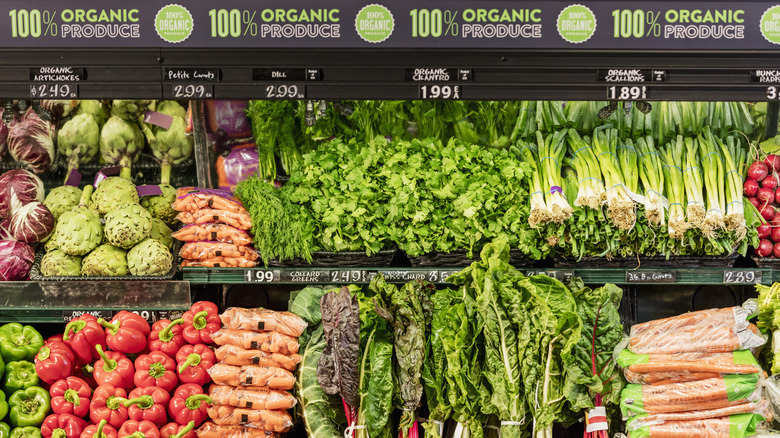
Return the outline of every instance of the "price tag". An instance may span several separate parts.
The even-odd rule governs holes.
[[[113,318],[114,312],[110,310],[74,310],[70,311],[62,311],[63,321],[66,323],[78,318],[85,314],[89,314],[97,318],[109,319]]]
[[[621,101],[630,100],[646,100],[648,97],[648,86],[613,86],[615,85],[607,87],[607,100],[617,100]]]
[[[175,319],[170,317],[178,314],[183,315],[183,312],[175,311],[175,312],[164,310],[131,310],[130,312],[138,315],[142,317],[151,323],[164,319]]]
[[[169,87],[169,95],[165,97],[176,99],[199,99],[214,98],[214,86],[207,84],[174,84]]]
[[[768,100],[780,100],[780,86],[769,86],[768,88],[767,86],[766,96]]]
[[[360,270],[332,270],[329,274],[331,282],[336,283],[362,283],[366,282],[366,271]]]
[[[414,280],[429,280],[432,271],[420,271],[400,270],[380,270],[378,273],[383,275],[388,282],[406,282]]]
[[[420,85],[418,89],[418,97],[422,100],[454,100],[461,99],[462,93],[462,87],[459,85]]]
[[[432,283],[445,283],[448,277],[455,273],[460,272],[460,270],[432,270],[428,271],[426,280]]]
[[[627,283],[676,283],[676,271],[649,271],[645,270],[643,271],[626,271],[625,275],[625,279]]]
[[[245,271],[244,277],[247,282],[252,283],[274,283],[280,281],[280,271],[278,270],[249,269]]]
[[[543,275],[553,278],[562,282],[570,281],[573,276],[574,278],[574,270],[532,270],[530,271],[526,271],[526,276]]]
[[[78,85],[72,84],[47,84],[30,84],[30,98],[35,99],[78,99]]]
[[[293,84],[273,84],[265,86],[265,98],[271,100],[281,100],[302,99],[306,98],[306,87],[304,86]]]
[[[723,284],[754,284],[762,282],[762,272],[749,270],[727,270],[723,272]]]

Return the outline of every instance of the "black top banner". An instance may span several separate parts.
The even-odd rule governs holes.
[[[0,4],[0,48],[343,48],[514,49],[681,50],[780,50],[780,2],[683,2],[592,1],[577,3],[558,1],[486,1],[440,0],[358,2],[341,0],[322,1],[266,0],[181,1],[177,3],[158,0],[110,2],[103,0],[3,0]]]

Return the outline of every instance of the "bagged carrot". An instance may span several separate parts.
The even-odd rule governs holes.
[[[247,232],[230,226],[225,224],[215,223],[207,223],[203,224],[194,224],[185,226],[178,230],[172,233],[172,237],[180,241],[190,242],[193,241],[215,241],[238,245],[248,246],[252,244],[252,239]]]
[[[211,422],[206,422],[196,431],[198,438],[278,438],[280,434],[273,432],[260,429],[255,427],[239,426],[221,426]]]
[[[213,381],[217,385],[266,387],[272,389],[276,389],[289,390],[294,388],[296,380],[291,372],[280,368],[260,366],[246,366],[238,367],[229,365],[222,363],[217,363],[207,370]]]
[[[624,369],[623,374],[625,378],[629,383],[649,385],[663,385],[667,384],[685,382],[722,377],[721,373],[702,373],[682,371],[671,371],[643,373],[634,373],[628,369]]]
[[[219,405],[225,405],[243,408],[254,409],[277,410],[291,409],[296,405],[297,399],[288,392],[266,388],[250,387],[244,387],[238,388],[229,386],[215,385],[211,385],[209,391],[209,395],[212,400],[212,404]]]
[[[229,365],[239,366],[250,365],[256,365],[283,368],[289,371],[295,371],[296,367],[301,361],[301,356],[297,354],[285,355],[277,353],[270,353],[259,350],[248,350],[232,345],[223,345],[215,350],[215,354],[218,360]]]
[[[211,335],[213,341],[218,345],[233,345],[244,349],[253,350],[259,350],[271,353],[278,353],[286,355],[290,355],[298,353],[299,345],[297,338],[292,337],[276,332],[258,332],[246,330],[223,329],[219,330]]]
[[[664,385],[646,385],[628,384],[621,392],[620,406],[624,417],[628,417],[648,413],[669,413],[689,411],[718,409],[753,401],[759,401],[761,396],[760,374],[748,374],[746,375],[731,375],[698,381],[676,383]]]
[[[275,411],[269,410],[260,410],[237,408],[230,406],[219,405],[208,407],[208,415],[216,425],[250,425],[259,429],[277,432],[285,432],[289,430],[293,424],[291,416],[287,411],[279,410]]]
[[[252,247],[246,246],[242,246],[219,242],[209,241],[197,241],[195,242],[188,242],[184,244],[179,253],[182,258],[192,260],[211,259],[217,257],[239,258],[251,260],[257,260],[259,257]]]
[[[763,420],[762,415],[750,414],[738,414],[726,417],[688,421],[669,421],[662,424],[642,427],[628,432],[629,438],[742,438],[754,435],[758,426]]]
[[[243,258],[227,257],[216,257],[212,258],[199,260],[189,260],[183,259],[181,266],[184,267],[221,267],[244,268],[248,268],[256,266],[257,262],[256,261]]]
[[[175,217],[181,222],[187,224],[203,224],[207,223],[220,222],[242,230],[250,230],[252,225],[251,218],[247,213],[236,213],[222,210],[212,209],[201,209],[193,211],[182,211]]]
[[[765,421],[770,422],[774,419],[768,400],[761,400],[757,402],[749,402],[723,408],[701,411],[693,411],[676,413],[656,414],[649,414],[641,415],[631,419],[627,425],[627,430],[636,430],[648,426],[661,424],[673,421],[692,421],[726,417],[739,414],[753,414],[760,415]]]
[[[763,371],[750,350],[741,350],[725,353],[688,353],[666,354],[636,354],[626,349],[619,353],[617,360],[619,366],[636,374],[661,373],[703,373],[726,374],[745,374],[759,373]]]
[[[279,312],[261,308],[255,308],[251,309],[234,307],[226,310],[220,316],[222,323],[226,328],[233,329],[253,330],[262,331],[275,331],[293,337],[300,337],[307,327],[307,323],[301,318],[289,312]]]
[[[234,197],[232,193],[228,191],[198,188],[187,188],[177,190],[177,198],[172,205],[172,208],[177,211],[193,212],[202,209],[212,209],[241,214],[249,214],[239,200]]]

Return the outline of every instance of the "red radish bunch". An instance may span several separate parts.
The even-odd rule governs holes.
[[[754,252],[761,257],[780,257],[780,199],[780,155],[769,154],[763,161],[754,161],[748,169],[748,176],[743,186],[744,195],[754,204],[763,218],[768,223],[757,226],[758,236],[761,240],[759,245]]]

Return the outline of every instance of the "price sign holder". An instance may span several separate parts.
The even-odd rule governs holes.
[[[33,84],[30,84],[30,93],[29,97],[32,99],[77,99],[79,96],[79,88],[77,84],[63,83],[37,83]]]
[[[761,284],[763,279],[763,274],[761,271],[753,270],[725,270],[723,273],[723,284]]]

